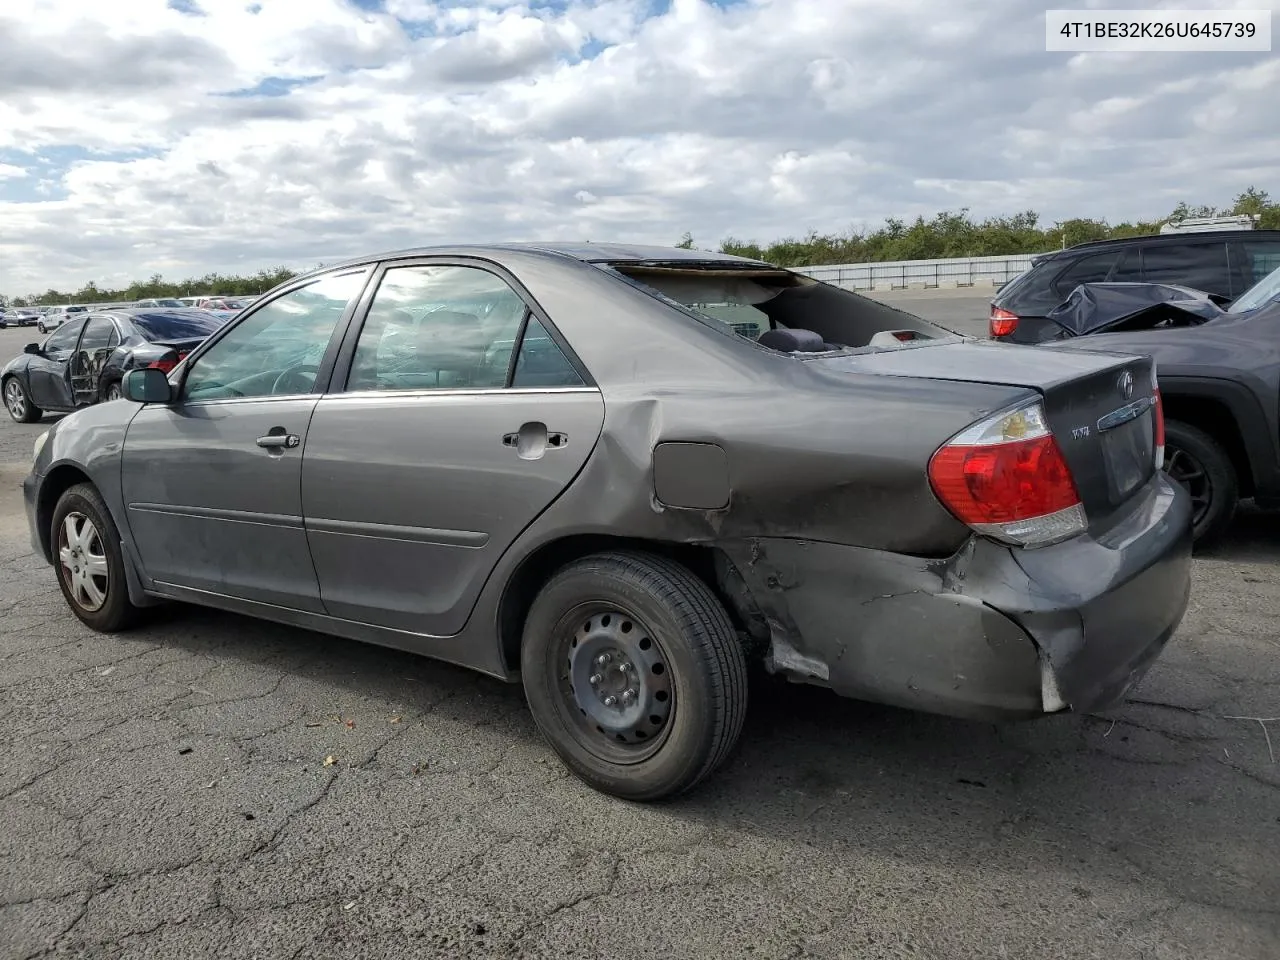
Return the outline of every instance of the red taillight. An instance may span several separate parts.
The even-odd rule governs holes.
[[[1088,524],[1070,469],[1046,423],[1042,405],[1036,401],[973,425],[940,448],[930,460],[928,474],[936,496],[959,520],[977,531],[1020,546],[1038,546],[1062,540],[1084,530]]]
[[[1017,328],[1019,317],[1011,312],[993,305],[990,310],[989,325],[989,332],[991,337],[1003,337],[1012,335]]]
[[[169,356],[163,357],[148,364],[148,368],[158,369],[167,374],[171,372],[185,357],[189,351],[176,352],[176,356]]]

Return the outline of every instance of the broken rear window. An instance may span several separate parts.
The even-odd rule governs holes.
[[[888,331],[911,331],[928,339],[952,334],[912,315],[844,289],[783,270],[763,268],[728,268],[711,263],[699,267],[617,263],[608,268],[639,288],[670,303],[725,334],[756,341],[768,331],[783,329],[802,333],[813,342],[802,349],[808,352],[837,351],[868,346],[876,335]],[[766,337],[766,346],[788,352],[792,349],[783,345],[782,333]]]

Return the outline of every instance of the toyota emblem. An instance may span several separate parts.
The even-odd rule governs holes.
[[[1118,386],[1125,400],[1131,399],[1133,395],[1134,385],[1134,379],[1132,373],[1128,371],[1124,371],[1120,376],[1118,382]]]

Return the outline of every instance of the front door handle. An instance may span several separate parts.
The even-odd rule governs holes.
[[[271,433],[256,440],[257,445],[264,448],[283,449],[291,449],[300,446],[300,438],[296,435],[284,433]]]

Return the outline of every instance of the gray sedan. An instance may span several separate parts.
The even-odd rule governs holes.
[[[1112,705],[1138,681],[1180,623],[1190,590],[1189,500],[1161,473],[1162,413],[1150,358],[975,342],[850,292],[756,261],[695,251],[593,244],[430,248],[358,259],[291,280],[258,300],[168,372],[146,368],[126,375],[126,399],[72,413],[39,438],[25,494],[34,547],[54,566],[71,611],[98,631],[125,629],[153,604],[182,600],[420,653],[523,684],[535,721],[564,763],[595,788],[640,801],[675,795],[707,777],[731,752],[746,712],[748,664],[849,696],[958,716],[1009,719]]]

